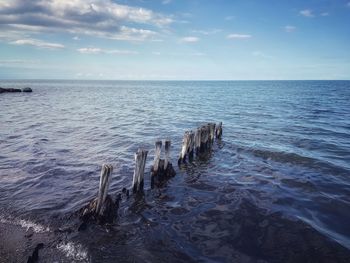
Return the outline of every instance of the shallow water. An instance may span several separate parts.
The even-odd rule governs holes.
[[[116,223],[111,229],[95,226],[82,233],[76,233],[68,238],[87,249],[87,260],[95,262],[112,262],[116,259],[153,262],[158,261],[233,261],[252,262],[256,260],[277,261],[346,261],[350,253],[350,81],[166,82],[79,81],[2,81],[0,87],[33,87],[34,93],[0,94],[0,215],[5,218],[13,217],[33,221],[52,228],[69,225],[72,215],[96,195],[101,164],[110,162],[115,167],[110,191],[114,194],[131,185],[135,153],[139,147],[150,150],[146,168],[145,196],[123,200]],[[223,140],[215,142],[209,154],[195,158],[193,162],[176,168],[177,175],[160,189],[150,189],[149,172],[153,157],[155,140],[165,138],[172,139],[172,157],[175,164],[184,131],[195,128],[203,123],[220,121],[224,124]]]

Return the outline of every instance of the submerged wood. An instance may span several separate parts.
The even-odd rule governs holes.
[[[220,123],[216,126],[215,133],[215,135],[217,139],[221,139],[222,135],[222,122],[218,122]]]
[[[89,204],[84,207],[80,210],[80,217],[84,222],[93,221],[100,223],[112,223],[115,218],[119,203],[113,201],[110,195],[108,195],[108,190],[113,169],[112,165],[104,164],[102,167],[100,178],[99,190],[97,198],[96,198],[89,202]]]
[[[132,188],[134,193],[143,191],[144,181],[144,173],[147,155],[148,153],[148,151],[139,149],[137,153],[135,155],[135,168],[133,178]]]

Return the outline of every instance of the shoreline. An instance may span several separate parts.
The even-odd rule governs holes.
[[[65,246],[59,243],[62,242],[59,236],[53,232],[37,232],[31,227],[27,228],[16,224],[12,224],[8,222],[0,222],[0,263],[10,262],[53,262],[68,263],[73,261],[76,262],[85,262],[83,261],[79,261],[68,257],[70,252],[69,243]],[[34,250],[37,250],[38,257],[34,260],[30,261],[28,257],[33,257]]]

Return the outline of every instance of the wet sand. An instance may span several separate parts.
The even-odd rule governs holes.
[[[32,228],[27,229],[20,226],[6,223],[0,223],[0,263],[17,262],[27,262],[29,257],[32,256],[35,249],[39,244],[43,244],[42,248],[38,250],[38,260],[33,262],[71,262],[57,247],[57,243],[59,240],[55,237],[53,233],[38,233],[34,232]]]

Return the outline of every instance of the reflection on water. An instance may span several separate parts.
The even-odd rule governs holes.
[[[115,166],[111,188],[113,194],[131,185],[133,169],[133,155],[140,146],[150,150],[146,169],[151,166],[154,141],[159,138],[172,138],[172,156],[175,163],[184,131],[198,126],[204,122],[224,121],[224,133],[222,141],[216,141],[211,152],[177,168],[177,175],[160,189],[150,189],[149,174],[147,169],[145,196],[123,199],[116,224],[109,227],[92,226],[84,232],[73,232],[66,237],[69,242],[76,242],[93,262],[135,261],[139,262],[190,261],[253,262],[257,260],[272,262],[346,262],[350,255],[350,139],[350,82],[121,82],[29,81],[1,83],[3,87],[32,86],[33,94],[1,94],[0,99],[0,147],[0,214],[4,217],[14,216],[56,228],[78,224],[74,213],[96,194],[101,163],[111,163]]]

